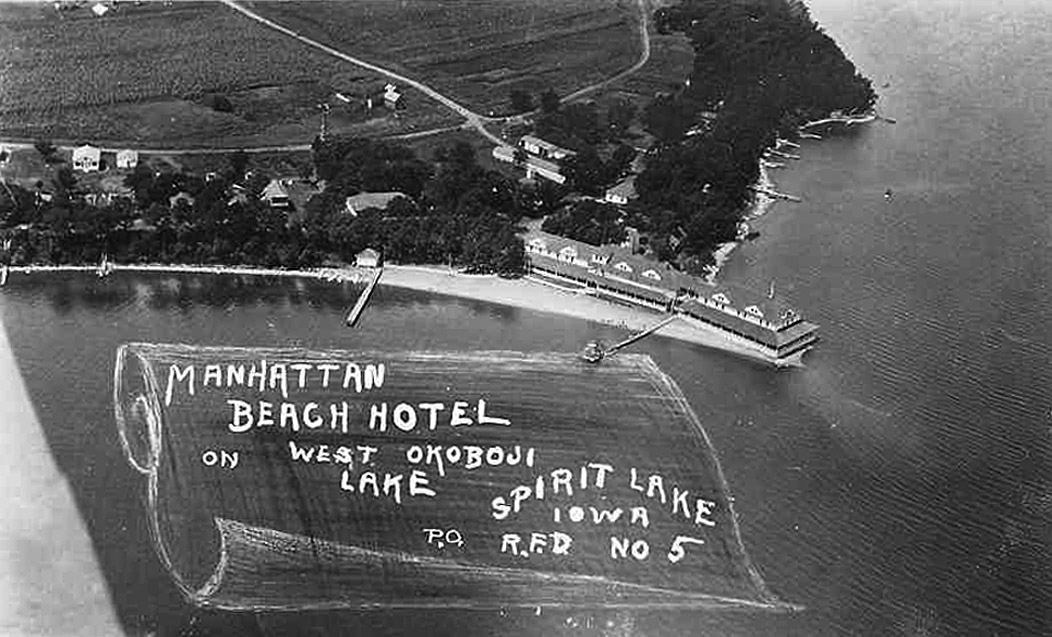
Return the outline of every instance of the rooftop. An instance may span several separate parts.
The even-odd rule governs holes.
[[[522,235],[527,248],[543,247],[546,256],[585,268],[599,270],[608,278],[622,280],[640,286],[658,289],[669,295],[676,295],[683,291],[741,311],[776,324],[780,323],[782,315],[790,308],[778,298],[770,298],[747,287],[729,284],[712,285],[702,278],[683,273],[653,259],[634,254],[627,248],[614,245],[597,246],[537,230],[530,230]]]
[[[627,199],[634,199],[637,195],[634,183],[635,181],[635,176],[633,175],[623,180],[605,191],[608,197],[615,196],[621,196]]]
[[[101,151],[99,148],[89,145],[83,145],[75,148],[72,150],[74,156],[94,156],[96,157],[101,156]]]
[[[568,155],[577,155],[574,151],[564,148],[532,135],[525,135],[520,139],[521,144],[531,144],[552,153],[562,153]]]
[[[270,200],[269,199],[277,197],[286,198],[288,197],[288,192],[281,179],[272,179],[263,190],[261,194],[262,198]]]
[[[529,154],[525,159],[527,165],[539,169],[561,174],[562,167],[557,164]],[[515,149],[509,146],[495,146],[492,152],[493,156],[498,159],[509,162],[515,162]]]
[[[372,208],[381,209],[386,209],[391,202],[399,197],[408,198],[405,194],[397,191],[389,192],[364,192],[348,197],[345,202],[346,206],[356,211],[360,211]]]

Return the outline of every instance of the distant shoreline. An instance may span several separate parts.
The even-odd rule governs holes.
[[[495,275],[467,275],[442,267],[386,264],[379,285],[408,289],[543,312],[597,323],[636,332],[649,328],[667,316],[651,310],[612,303],[576,291],[554,287],[530,278],[505,279]],[[309,278],[324,281],[364,284],[367,278],[366,269],[352,267],[299,270],[243,266],[139,264],[111,264],[112,271],[166,274],[199,274],[264,276]],[[761,351],[733,340],[718,330],[682,317],[656,330],[656,334],[681,341],[722,350],[768,364],[773,362]],[[99,266],[83,265],[32,265],[9,267],[10,276],[54,272],[96,272]],[[367,308],[363,319],[368,320],[369,313]]]

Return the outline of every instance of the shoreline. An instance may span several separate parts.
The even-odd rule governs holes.
[[[467,275],[441,267],[391,264],[384,266],[380,285],[514,307],[588,321],[632,332],[639,332],[652,327],[669,315],[651,310],[612,303],[575,290],[550,285],[530,278],[504,279],[496,275]],[[111,264],[112,271],[166,274],[198,274],[267,276],[309,278],[324,281],[364,284],[369,276],[367,270],[355,266],[296,270],[243,266],[141,264]],[[760,350],[735,341],[718,330],[681,317],[657,329],[654,333],[680,341],[730,352],[769,365],[774,362]],[[10,266],[9,273],[13,275],[54,272],[98,272],[98,266],[82,265]]]
[[[769,168],[761,162],[759,166],[759,176],[754,187],[753,201],[746,206],[741,222],[746,223],[759,218],[768,213],[778,199],[766,193],[776,192],[776,184],[770,176]],[[715,284],[717,278],[734,251],[744,241],[738,240],[721,243],[713,253],[715,263],[706,269],[705,281],[710,284]]]
[[[746,206],[741,222],[746,223],[765,215],[780,198],[798,203],[801,199],[778,191],[769,171],[774,168],[787,167],[786,163],[771,163],[762,157],[759,163],[759,176],[752,188],[754,195],[753,201]],[[858,116],[833,116],[799,125],[798,132],[800,139],[822,140],[821,136],[806,131],[810,128],[831,124],[849,126],[859,124],[868,124],[875,121],[886,121],[894,124],[894,119],[879,115],[875,111]],[[705,281],[713,285],[733,251],[744,241],[736,239],[719,245],[713,252],[714,264],[706,269]],[[776,144],[767,150],[781,158],[799,160],[801,156],[778,151],[784,144],[795,149],[800,147],[799,143],[778,139]]]

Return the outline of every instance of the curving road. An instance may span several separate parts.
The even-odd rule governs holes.
[[[401,82],[418,90],[464,117],[466,121],[461,126],[441,128],[394,136],[393,139],[410,139],[460,129],[473,129],[498,146],[510,145],[485,128],[485,123],[500,123],[520,120],[530,113],[501,117],[490,117],[479,114],[423,83],[385,68],[339,51],[264,17],[233,0],[218,0],[225,5],[247,17],[329,55]],[[115,152],[127,148],[133,148],[142,154],[177,155],[200,154],[227,154],[240,151],[252,153],[308,151],[312,148],[310,143],[267,146],[193,149],[189,148],[144,148],[112,141],[98,147],[105,152]],[[636,72],[650,60],[651,48],[648,24],[647,0],[636,0],[640,15],[638,32],[642,45],[641,57],[630,67],[609,78],[580,89],[562,98],[560,102],[568,102],[622,79]],[[32,148],[34,143],[14,141],[8,142],[0,140],[0,145],[8,148],[19,149]],[[76,145],[70,144],[56,144],[57,149],[71,151]]]
[[[647,0],[636,0],[640,13],[640,18],[638,28],[642,49],[640,57],[632,66],[617,74],[600,82],[587,86],[572,93],[561,99],[562,103],[571,101],[591,92],[627,77],[636,72],[648,62],[651,56],[651,47],[648,22]]]
[[[474,129],[497,145],[506,146],[505,142],[485,129],[482,116],[469,109],[425,84],[366,61],[344,53],[298,33],[264,17],[233,0],[219,0],[224,4],[238,12],[270,28],[292,37],[307,45],[320,50],[332,56],[399,81],[416,89],[461,115],[466,120],[464,127]]]
[[[338,58],[399,81],[413,87],[458,113],[467,120],[462,128],[472,128],[499,146],[508,146],[507,143],[487,130],[483,124],[487,122],[498,123],[520,119],[524,114],[502,117],[488,117],[477,113],[421,82],[339,51],[305,36],[264,17],[240,4],[235,0],[220,0],[223,4],[268,27],[290,36],[306,44]],[[639,59],[630,67],[609,78],[580,89],[562,98],[560,102],[568,102],[620,80],[636,72],[649,61],[651,54],[647,0],[635,0],[639,11],[638,31],[642,48]]]

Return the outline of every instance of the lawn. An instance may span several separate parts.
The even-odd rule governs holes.
[[[99,19],[85,6],[57,12],[50,3],[0,3],[0,134],[8,137],[130,141],[177,146],[301,143],[310,141],[319,129],[318,103],[331,100],[334,78],[345,78],[354,67],[324,55],[249,20],[217,3],[192,2],[121,4]],[[444,125],[453,120],[441,107],[417,95],[397,119],[385,112],[333,108],[333,126],[342,131],[406,132]],[[209,94],[221,94],[229,100],[230,109],[212,108],[205,99]],[[352,82],[373,84],[382,78],[357,69]]]
[[[252,8],[273,20],[342,51],[395,70],[430,85],[482,113],[507,109],[509,91],[520,88],[535,94],[548,86],[561,95],[611,76],[631,65],[639,57],[638,10],[633,0],[387,0],[356,0],[352,2],[296,0],[281,2],[250,2]]]

